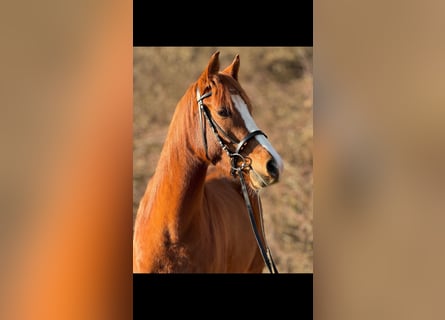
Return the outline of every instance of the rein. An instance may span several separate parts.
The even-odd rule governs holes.
[[[204,118],[206,119],[222,149],[226,152],[231,161],[231,175],[234,177],[239,176],[242,192],[245,202],[254,234],[263,259],[270,273],[278,273],[269,248],[266,243],[261,242],[260,236],[256,222],[255,222],[253,210],[248,193],[247,184],[243,175],[243,171],[248,170],[252,170],[251,165],[251,158],[242,156],[240,153],[249,140],[258,135],[264,135],[267,139],[267,135],[260,130],[255,130],[249,133],[240,142],[233,138],[218,125],[212,117],[208,108],[203,102],[204,99],[212,95],[210,91],[201,96],[198,88],[197,90],[197,100],[199,108],[199,119],[202,133],[202,137],[207,159],[210,160],[208,153],[206,131]],[[231,151],[220,135],[219,131],[234,144],[237,146],[234,152]],[[262,208],[259,202],[261,230],[264,242],[266,241],[263,224]],[[240,165],[237,164],[241,161]]]

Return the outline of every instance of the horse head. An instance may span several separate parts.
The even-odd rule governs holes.
[[[258,128],[252,116],[252,103],[238,81],[238,75],[240,64],[240,58],[237,54],[231,64],[220,72],[219,52],[215,52],[210,59],[206,68],[192,87],[196,98],[194,103],[196,106],[195,113],[200,122],[201,131],[198,141],[200,140],[198,153],[203,160],[220,166],[226,171],[235,175],[243,172],[251,188],[259,190],[278,181],[283,169],[283,161],[268,139],[265,133]]]

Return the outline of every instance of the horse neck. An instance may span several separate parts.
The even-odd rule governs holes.
[[[204,190],[204,183],[208,165],[196,155],[193,146],[199,143],[198,137],[199,129],[199,119],[193,110],[196,110],[192,104],[193,100],[190,92],[179,101],[169,127],[168,133],[151,183],[150,197],[154,197],[150,200],[152,214],[159,214],[168,215],[161,220],[176,226],[185,226],[192,223],[194,216],[199,214],[202,206]]]

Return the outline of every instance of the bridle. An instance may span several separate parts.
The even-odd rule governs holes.
[[[199,119],[202,135],[203,142],[207,159],[211,161],[208,152],[207,140],[205,122],[204,118],[206,119],[220,146],[227,154],[231,162],[231,174],[234,178],[239,177],[243,195],[248,212],[252,228],[259,248],[264,261],[270,272],[271,273],[278,273],[278,271],[273,260],[270,250],[267,245],[262,243],[260,237],[257,225],[255,221],[252,207],[248,193],[247,185],[242,171],[247,171],[252,170],[250,157],[242,156],[240,152],[244,149],[250,139],[254,138],[257,135],[264,135],[267,139],[267,135],[262,130],[255,130],[248,133],[243,139],[239,141],[235,138],[231,137],[225,130],[221,128],[213,118],[208,108],[203,102],[204,99],[211,96],[212,92],[210,91],[201,96],[198,87],[197,89],[196,95],[199,108]],[[223,139],[220,133],[233,144],[236,145],[235,151],[231,151]],[[261,228],[264,241],[266,241],[263,224],[262,209],[259,202]]]

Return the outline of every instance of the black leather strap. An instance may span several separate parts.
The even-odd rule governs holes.
[[[272,258],[271,253],[268,247],[267,247],[261,242],[257,224],[256,225],[255,219],[253,213],[253,209],[251,205],[246,183],[244,179],[243,174],[240,168],[238,174],[240,179],[243,195],[248,212],[252,228],[259,248],[264,261],[270,273],[279,273]]]
[[[263,135],[267,138],[266,134],[264,133],[260,130],[255,130],[251,132],[245,137],[245,138],[238,143],[235,153],[239,153],[242,149],[245,144],[252,138],[259,134]]]
[[[231,160],[232,168],[232,174],[234,177],[239,176],[242,192],[245,202],[254,234],[263,259],[270,273],[278,273],[270,251],[265,242],[266,242],[264,231],[263,234],[264,244],[261,240],[257,225],[255,221],[253,209],[250,200],[247,188],[247,185],[244,178],[243,171],[250,168],[250,158],[242,156],[240,153],[249,140],[258,135],[264,135],[267,139],[267,136],[260,130],[255,130],[251,132],[239,142],[236,141],[227,134],[214,120],[211,116],[210,112],[203,102],[204,98],[211,96],[211,92],[208,92],[201,96],[197,87],[197,100],[199,108],[199,119],[202,133],[202,137],[207,159],[210,160],[208,152],[205,121],[204,117],[206,118],[218,142]],[[229,139],[233,144],[237,144],[235,152],[231,152],[219,134],[219,131]],[[242,161],[240,165],[236,162]],[[260,219],[262,219],[262,215],[260,213]]]

